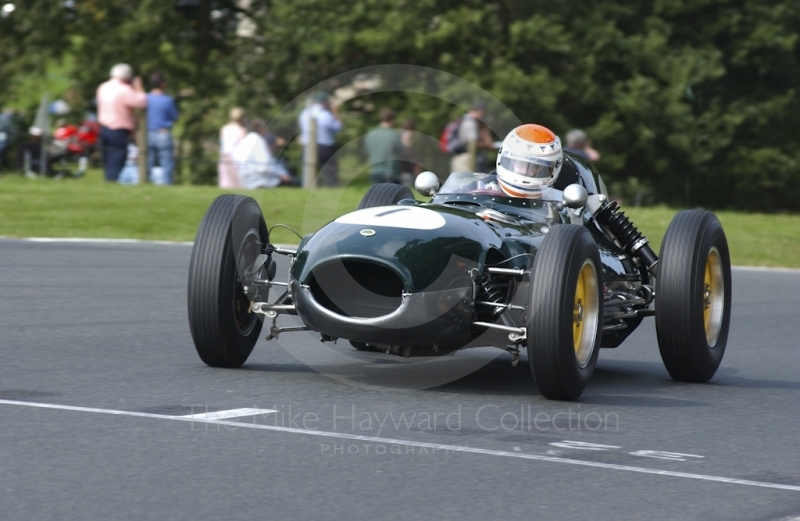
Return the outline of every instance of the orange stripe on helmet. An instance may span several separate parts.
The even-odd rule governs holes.
[[[536,191],[528,192],[523,192],[516,190],[512,188],[506,183],[499,179],[498,180],[500,185],[503,191],[508,195],[512,197],[521,198],[539,198],[540,194]]]
[[[525,124],[516,128],[515,131],[520,138],[530,142],[539,143],[550,143],[556,140],[556,135],[549,129],[543,126],[536,124]]]

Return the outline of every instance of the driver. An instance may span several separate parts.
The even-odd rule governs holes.
[[[511,197],[524,198],[540,198],[544,189],[551,187],[556,181],[563,165],[563,154],[560,139],[548,128],[535,124],[524,124],[513,129],[505,138],[497,158],[496,169],[497,181],[501,190]]]

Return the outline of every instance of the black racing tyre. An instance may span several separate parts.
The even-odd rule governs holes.
[[[530,366],[541,394],[550,399],[573,400],[579,397],[592,377],[597,361],[602,330],[603,310],[603,285],[602,266],[597,246],[588,229],[577,225],[558,225],[552,227],[543,240],[534,260],[532,269],[527,331],[527,347]]]
[[[414,199],[413,194],[409,188],[405,186],[391,183],[380,183],[374,185],[366,192],[358,206],[358,209],[370,208],[375,207],[393,205],[404,199]]]
[[[190,264],[188,282],[188,311],[190,330],[197,351],[202,361],[211,366],[220,367],[239,367],[247,360],[260,334],[262,323],[257,314],[251,312],[251,297],[245,293],[242,281],[251,270],[257,257],[268,242],[268,233],[262,213],[256,201],[249,197],[225,194],[216,198],[207,211],[200,225],[194,243]],[[254,276],[265,279],[263,266]],[[262,292],[258,298],[267,298]]]
[[[672,379],[689,382],[706,382],[712,378],[721,362],[727,342],[731,308],[731,274],[729,250],[722,226],[713,213],[701,210],[681,211],[673,218],[666,232],[662,243],[656,280],[655,319],[659,348],[664,364]]]

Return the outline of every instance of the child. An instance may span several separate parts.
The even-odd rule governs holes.
[[[139,182],[139,175],[137,162],[138,152],[138,147],[133,142],[129,142],[128,146],[127,157],[124,167],[119,176],[118,181],[119,184],[128,185],[137,185]]]

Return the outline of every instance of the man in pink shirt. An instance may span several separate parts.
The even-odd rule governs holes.
[[[102,84],[98,87],[96,95],[100,128],[101,147],[106,180],[116,182],[125,164],[127,157],[128,145],[131,140],[131,136],[136,127],[135,108],[146,108],[147,99],[140,77],[132,78],[132,68],[126,64],[117,64],[110,70],[110,80]]]

